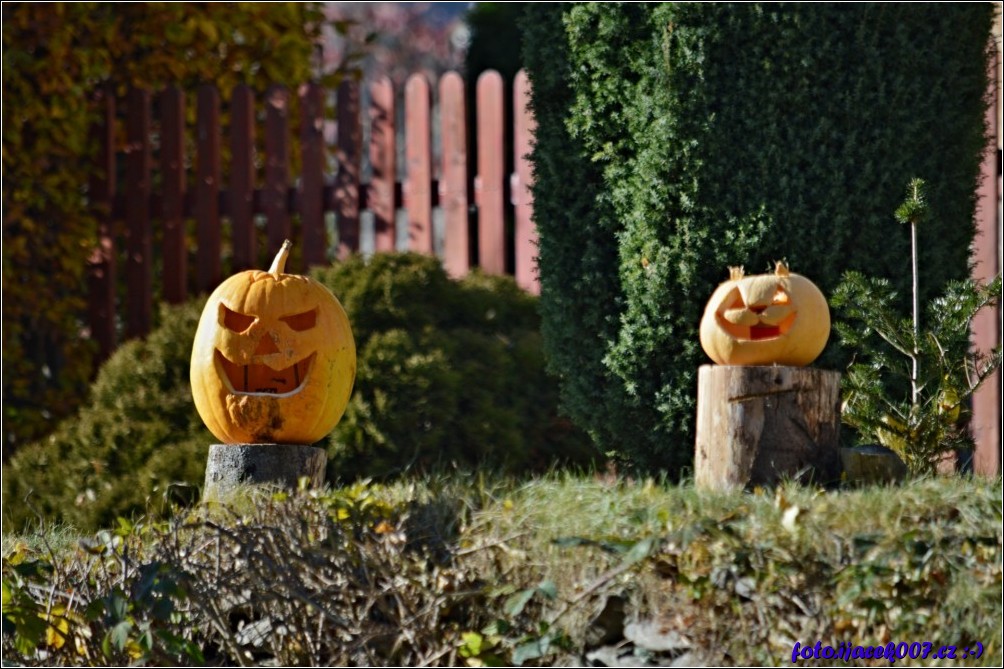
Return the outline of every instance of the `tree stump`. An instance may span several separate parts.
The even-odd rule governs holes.
[[[699,368],[695,466],[695,482],[698,487],[713,489],[773,485],[784,480],[813,481],[829,483],[839,480],[841,469],[839,446],[840,406],[840,373],[804,367],[705,365]]]
[[[306,445],[284,444],[212,444],[209,450],[203,494],[203,498],[212,498],[242,485],[255,484],[269,484],[290,488],[296,488],[301,477],[308,477],[311,488],[323,485],[326,465],[326,453],[323,449]]]

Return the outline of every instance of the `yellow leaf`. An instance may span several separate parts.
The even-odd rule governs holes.
[[[47,616],[41,613],[39,614],[48,624],[46,628],[45,638],[45,642],[47,646],[58,649],[64,645],[69,632],[69,621],[66,615],[66,610],[64,606],[58,605],[53,607]]]

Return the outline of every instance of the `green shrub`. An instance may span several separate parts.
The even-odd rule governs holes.
[[[921,264],[933,270],[922,288],[924,302],[939,294],[948,282],[966,277],[973,230],[974,196],[984,142],[984,100],[991,8],[980,5],[748,5],[673,3],[646,5],[597,3],[533,10],[528,16],[527,65],[534,88],[533,106],[537,119],[535,214],[540,235],[543,331],[555,370],[562,379],[562,400],[605,449],[617,449],[641,466],[674,470],[691,460],[697,367],[708,361],[698,346],[697,330],[702,307],[731,264],[757,272],[782,258],[831,295],[844,271],[854,270],[889,279],[900,295],[909,295],[908,234],[890,218],[908,178],[918,175],[932,185],[928,198],[934,223],[921,231]],[[821,366],[844,368],[848,357],[832,343],[821,360]]]
[[[500,471],[543,470],[563,460],[585,462],[593,453],[587,439],[557,413],[557,391],[553,380],[545,375],[535,298],[521,291],[511,279],[475,273],[458,282],[449,280],[436,259],[410,254],[380,254],[367,261],[357,258],[318,272],[316,277],[332,288],[347,310],[356,340],[358,363],[357,383],[345,415],[329,439],[329,477],[379,476],[452,467],[487,466]]]
[[[482,465],[500,471],[544,470],[564,461],[584,463],[593,453],[588,439],[557,414],[555,383],[544,374],[535,298],[521,291],[511,279],[475,274],[461,281],[450,281],[436,259],[412,254],[355,258],[314,275],[337,294],[348,312],[359,352],[356,387],[345,416],[327,442],[330,478],[385,477],[400,473]],[[160,325],[147,339],[126,344],[103,367],[93,387],[89,403],[45,440],[23,447],[5,467],[3,481],[5,520],[19,527],[39,515],[90,529],[146,508],[155,510],[178,491],[170,485],[177,482],[198,486],[202,483],[208,445],[216,441],[203,425],[192,402],[189,381],[191,346],[203,303],[198,301],[163,311]]]
[[[207,445],[214,440],[195,411],[188,382],[191,347],[203,302],[198,299],[182,306],[163,308],[160,325],[145,340],[134,340],[120,347],[101,369],[92,387],[89,402],[75,415],[63,421],[53,433],[41,441],[22,446],[3,470],[4,523],[10,521],[15,527],[33,521],[37,515],[46,518],[58,518],[82,528],[110,523],[115,517],[146,508],[148,498],[157,503],[172,482],[200,483],[204,472]]]

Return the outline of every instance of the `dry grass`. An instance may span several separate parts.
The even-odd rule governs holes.
[[[686,639],[699,659],[714,664],[788,664],[794,642],[876,644],[931,641],[935,646],[983,643],[984,655],[965,663],[992,665],[1001,662],[1002,536],[1001,483],[962,478],[918,480],[899,487],[828,492],[795,486],[751,493],[705,494],[691,487],[558,474],[521,483],[463,476],[297,494],[251,491],[177,514],[170,523],[122,526],[74,549],[63,537],[51,555],[43,542],[4,538],[5,659],[37,664],[130,661],[226,664],[549,664],[581,661],[584,648],[598,643],[596,616],[610,601],[623,602],[627,621],[654,618]],[[5,626],[34,605],[35,615],[52,621],[53,604],[72,590],[76,614],[67,614],[67,642],[57,648],[42,630],[19,646]],[[640,660],[666,659],[680,653],[657,654],[635,648]],[[116,619],[116,593],[132,602]],[[607,630],[609,643],[618,643],[618,629]],[[54,570],[26,568],[27,564],[52,565]]]

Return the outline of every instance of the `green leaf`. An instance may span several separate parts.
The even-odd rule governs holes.
[[[655,537],[647,537],[647,538],[637,541],[626,554],[622,562],[625,565],[631,565],[643,560],[649,556],[657,544]]]
[[[129,601],[120,589],[116,589],[105,598],[105,607],[111,622],[114,623],[124,621],[128,611]]]
[[[538,659],[544,656],[548,651],[550,644],[550,640],[547,636],[538,639],[534,639],[518,646],[514,649],[512,657],[513,664],[520,666],[528,661]]]
[[[549,600],[553,600],[557,598],[558,593],[556,584],[551,579],[546,579],[537,586],[537,592],[538,592]]]
[[[113,648],[119,651],[124,650],[129,640],[130,634],[133,628],[133,624],[129,621],[123,621],[116,624],[108,633],[107,637]]]
[[[477,656],[481,654],[482,646],[484,639],[482,635],[476,632],[466,632],[461,634],[461,645],[458,651],[461,657],[468,658]]]
[[[518,592],[507,599],[503,607],[504,612],[511,617],[519,616],[532,598],[536,591],[535,587]]]

